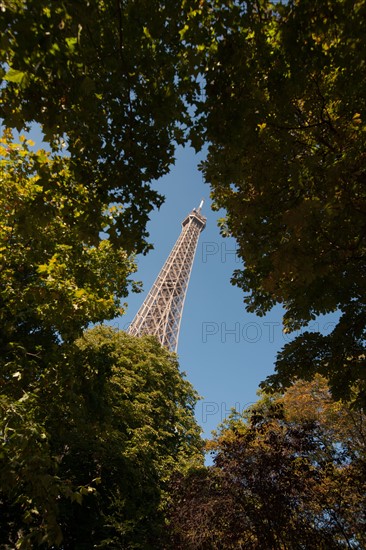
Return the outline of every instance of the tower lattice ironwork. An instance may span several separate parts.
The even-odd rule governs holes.
[[[179,333],[183,309],[187,290],[199,237],[206,224],[206,219],[201,213],[203,200],[198,208],[191,211],[183,221],[181,233],[154,283],[128,330],[130,334],[139,336],[149,334],[157,336],[162,345],[167,347],[171,351],[177,351]]]

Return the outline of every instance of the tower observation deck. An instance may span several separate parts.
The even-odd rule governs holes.
[[[191,211],[183,221],[181,233],[153,285],[131,324],[128,330],[129,334],[138,336],[149,334],[157,336],[162,345],[166,347],[171,351],[177,351],[179,334],[184,304],[198,242],[200,234],[206,226],[206,218],[201,214],[202,200],[199,207]]]

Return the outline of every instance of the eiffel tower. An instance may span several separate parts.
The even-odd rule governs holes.
[[[155,335],[163,345],[171,351],[177,352],[179,334],[183,308],[196,250],[200,234],[206,226],[206,219],[201,213],[203,199],[198,208],[191,211],[183,221],[181,233],[153,285],[131,324],[128,330],[129,334],[139,336],[146,334]]]

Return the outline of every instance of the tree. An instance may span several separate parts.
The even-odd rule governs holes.
[[[70,498],[77,498],[78,488],[60,485],[57,475],[57,461],[52,454],[39,403],[39,392],[54,394],[57,390],[57,380],[69,371],[75,343],[89,323],[111,318],[122,311],[120,301],[130,285],[129,275],[135,271],[134,263],[123,250],[114,251],[108,241],[90,235],[89,226],[113,224],[114,212],[108,210],[108,205],[95,203],[94,191],[78,184],[71,173],[68,160],[41,150],[37,152],[30,151],[30,144],[21,136],[19,144],[13,143],[11,132],[6,131],[0,145],[0,211],[1,215],[0,236],[0,315],[2,328],[0,337],[1,421],[1,441],[2,465],[1,469],[2,507],[4,515],[19,535],[19,545],[33,544],[34,540],[60,541],[60,534],[57,522],[57,497],[65,492]],[[31,524],[36,515],[38,530],[32,530],[32,544],[19,528],[20,524]],[[15,501],[17,505],[15,514],[10,503]],[[17,547],[13,540],[10,546]]]
[[[43,150],[32,152],[30,148],[31,143],[20,137],[20,143],[13,143],[12,132],[6,131],[0,145],[1,193],[0,197],[1,227],[1,260],[2,296],[1,313],[5,339],[18,331],[23,335],[27,332],[32,334],[32,346],[35,354],[36,336],[42,324],[48,339],[68,341],[69,336],[74,337],[91,322],[114,317],[121,309],[120,299],[127,295],[128,287],[136,288],[127,277],[135,271],[135,265],[123,250],[115,250],[107,239],[92,233],[114,226],[118,213],[118,208],[100,202],[93,189],[85,187],[76,180],[69,168],[70,159],[47,153]]]
[[[127,544],[148,549],[152,535],[160,532],[164,486],[171,471],[182,466],[188,458],[197,459],[200,445],[198,430],[193,418],[195,394],[179,373],[176,360],[154,340],[140,341],[103,327],[84,333],[88,326],[123,313],[122,299],[135,284],[129,279],[136,266],[124,250],[114,248],[104,234],[94,235],[91,226],[102,228],[113,226],[118,207],[100,203],[92,188],[81,185],[74,177],[69,160],[56,154],[30,150],[32,144],[20,136],[20,143],[14,143],[10,131],[6,131],[0,145],[0,311],[2,331],[0,337],[0,511],[0,546],[6,548],[90,548],[93,543],[103,546]]]
[[[103,325],[86,332],[64,360],[63,368],[42,374],[42,380],[7,410],[1,477],[1,543],[4,547],[29,548],[47,548],[57,546],[65,549],[84,548],[158,548],[164,525],[164,507],[167,501],[167,483],[172,473],[186,470],[188,462],[202,464],[202,445],[194,415],[196,395],[191,386],[180,374],[176,358],[165,350],[154,337],[136,338]]]
[[[34,380],[38,380],[40,370],[51,367],[55,360],[55,354],[62,358],[62,349],[73,343],[89,324],[112,318],[123,311],[121,299],[126,296],[129,287],[136,288],[128,276],[136,270],[134,263],[123,250],[115,251],[107,239],[90,237],[89,226],[104,228],[114,224],[115,208],[108,208],[108,204],[98,204],[93,191],[82,186],[73,178],[68,159],[48,154],[44,151],[32,152],[22,136],[19,144],[13,143],[11,132],[7,131],[1,141],[0,175],[1,179],[0,202],[1,223],[0,230],[0,273],[1,293],[0,310],[2,330],[0,340],[3,383],[20,398]]]
[[[352,397],[365,403],[365,225],[366,216],[365,187],[366,94],[365,63],[366,45],[362,22],[366,11],[366,2],[293,0],[285,3],[263,0],[233,3],[232,11],[225,10],[226,2],[218,2],[213,25],[215,32],[207,57],[205,100],[201,106],[200,127],[209,145],[208,157],[202,166],[217,208],[225,208],[227,213],[222,223],[222,233],[235,236],[244,267],[234,273],[233,283],[244,290],[247,309],[263,316],[276,302],[285,307],[284,328],[289,332],[303,328],[318,315],[336,311],[340,312],[339,322],[330,336],[305,333],[283,348],[276,363],[277,373],[269,378],[266,385],[275,389],[286,387],[297,378],[311,378],[316,371],[325,375],[335,396]]]
[[[152,181],[167,173],[174,160],[174,144],[183,142],[186,127],[190,125],[187,105],[199,91],[196,76],[199,51],[183,40],[188,30],[199,39],[201,33],[199,24],[200,0],[169,2],[158,0],[112,0],[92,2],[67,0],[56,6],[51,0],[4,0],[1,5],[2,15],[0,23],[0,64],[1,94],[0,115],[6,126],[21,130],[34,121],[41,125],[46,140],[57,150],[66,144],[70,157],[69,168],[80,185],[90,188],[100,203],[118,204],[123,207],[115,218],[115,224],[107,229],[112,241],[117,242],[127,251],[147,252],[146,227],[150,210],[161,205],[162,197],[150,187]]]
[[[53,438],[53,452],[60,457],[59,474],[63,479],[72,480],[75,485],[86,484],[91,479],[98,479],[96,494],[92,494],[80,505],[62,501],[59,519],[63,533],[63,548],[158,548],[164,524],[164,510],[167,499],[167,484],[173,472],[183,472],[189,464],[202,464],[202,443],[194,416],[194,408],[197,396],[192,387],[180,374],[176,357],[170,353],[153,337],[135,338],[103,325],[86,332],[78,343],[80,354],[80,393],[84,417],[76,414],[63,394],[58,394],[55,406],[45,421],[51,432],[57,434],[57,426],[63,424],[63,429],[58,438]]]
[[[365,503],[365,416],[359,411],[354,411],[344,404],[332,400],[324,379],[317,377],[313,383],[297,382],[286,394],[273,397],[264,395],[258,403],[240,415],[236,412],[227,422],[209,445],[214,455],[214,466],[195,470],[188,475],[177,477],[173,489],[175,495],[170,513],[171,541],[175,548],[203,549],[208,548],[283,549],[292,548],[326,549],[364,547]]]

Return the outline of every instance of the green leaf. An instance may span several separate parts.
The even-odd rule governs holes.
[[[26,74],[25,72],[10,68],[10,69],[5,75],[3,78],[7,81],[15,83],[21,83],[23,80]]]
[[[67,37],[65,40],[67,46],[71,53],[74,52],[78,41],[76,37]]]

